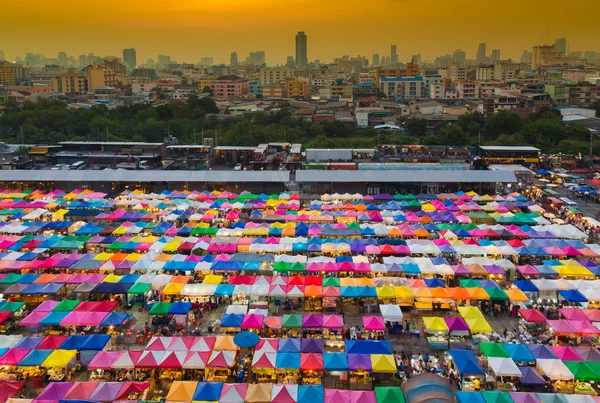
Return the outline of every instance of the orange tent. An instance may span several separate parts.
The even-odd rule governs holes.
[[[437,288],[433,288],[429,289],[431,293],[432,298],[441,299],[450,299],[452,298],[448,289],[440,287],[435,287]]]
[[[448,290],[450,294],[451,297],[456,300],[468,300],[472,299],[467,289],[459,287],[454,287],[456,288],[449,288]]]
[[[467,290],[470,295],[470,299],[475,300],[489,300],[490,298],[483,288],[475,287],[473,288],[467,288]]]

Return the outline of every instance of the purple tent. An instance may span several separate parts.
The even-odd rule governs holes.
[[[302,327],[305,328],[322,328],[323,326],[323,316],[319,314],[307,314],[303,315]]]
[[[348,366],[349,370],[355,371],[361,368],[368,372],[372,370],[372,366],[371,362],[370,355],[366,354],[347,354]]]
[[[121,382],[100,382],[95,390],[90,397],[89,400],[99,402],[110,402],[115,401],[117,397],[124,384]]]
[[[350,245],[351,251],[353,253],[365,253],[365,245],[359,240],[353,240]]]
[[[323,353],[324,349],[324,339],[306,338],[302,338],[301,341],[301,353]]]
[[[470,332],[470,329],[468,325],[464,319],[460,317],[446,317],[448,318],[444,318],[448,327],[450,332]]]
[[[46,387],[39,395],[35,400],[60,401],[66,394],[73,385],[73,382],[50,382]]]
[[[589,362],[600,362],[600,351],[595,348],[586,348],[576,347],[576,350],[578,354],[582,357],[584,361]]]
[[[512,399],[515,403],[540,403],[540,401],[536,394],[531,392],[516,392],[512,391],[508,393]]]
[[[471,271],[467,268],[467,266],[463,264],[458,264],[460,265],[455,265],[451,266],[456,276],[457,275],[471,275]]]
[[[488,273],[494,275],[498,275],[496,274],[502,275],[506,275],[506,271],[501,267],[495,264],[491,265],[485,265],[483,266]]]
[[[557,357],[551,349],[546,345],[532,344],[528,344],[527,346],[536,359],[557,359]]]
[[[389,201],[394,200],[393,196],[383,193],[382,194],[378,194],[374,195],[374,200],[385,201]]]
[[[541,375],[535,368],[531,367],[519,367],[522,374],[520,381],[521,385],[534,386],[541,385],[545,385],[546,383],[545,379]]]

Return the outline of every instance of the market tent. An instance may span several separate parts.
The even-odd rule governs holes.
[[[254,354],[252,362],[252,368],[274,369],[276,365],[277,352],[259,352]]]
[[[97,382],[76,382],[67,392],[61,400],[89,400],[92,394],[98,386],[100,384]]]
[[[459,403],[486,403],[481,394],[482,393],[474,392],[467,392],[459,391],[456,393],[457,401]]]
[[[233,364],[235,360],[236,352],[234,351],[219,351],[213,350],[206,367],[213,368],[230,368]]]
[[[41,365],[52,352],[52,350],[31,350],[29,354],[21,360],[18,364],[19,367],[33,366],[37,366]]]
[[[553,351],[547,345],[531,344],[526,344],[527,348],[529,349],[536,359],[555,359],[557,358]]]
[[[393,355],[374,354],[370,356],[371,360],[372,371],[375,373],[396,373],[396,364]]]
[[[219,382],[198,382],[197,387],[193,395],[193,401],[204,402],[215,402],[219,400],[223,386],[223,383]]]
[[[376,397],[377,403],[405,403],[405,398],[401,388],[399,387],[390,387],[378,386],[374,389]]]
[[[547,377],[552,380],[573,380],[574,376],[567,366],[559,359],[540,359],[538,358],[536,362],[538,367],[543,374]]]
[[[403,316],[400,306],[393,304],[380,304],[379,307],[382,315],[385,321],[390,322],[402,322]]]
[[[41,367],[48,368],[63,368],[73,361],[77,353],[77,350],[59,350],[61,349],[52,351],[52,352],[41,365]]]
[[[481,394],[486,403],[513,403],[512,398],[511,400],[510,396],[507,392],[487,391],[482,391]]]
[[[271,392],[272,384],[267,384],[260,383],[258,384],[249,384],[247,390],[245,400],[246,403],[270,403],[271,396]]]
[[[352,371],[356,371],[360,369],[369,372],[372,370],[371,356],[367,354],[347,354],[348,368]]]
[[[437,317],[423,317],[423,321],[426,329],[431,333],[447,333],[449,330],[448,326],[446,322],[443,318]]]
[[[492,329],[488,322],[484,319],[480,318],[474,318],[472,319],[466,319],[466,321],[470,329],[471,333],[488,333],[492,332]]]
[[[532,367],[519,367],[522,374],[520,381],[521,384],[527,386],[541,386],[546,385],[546,381],[539,372],[538,370]]]
[[[300,353],[300,369],[306,371],[321,371],[324,369],[323,358],[323,354],[311,353]]]
[[[276,368],[281,369],[300,369],[300,353],[290,353],[278,352],[276,360]]]
[[[488,357],[488,364],[497,376],[502,376],[519,377],[522,375],[520,369],[511,358],[499,357]]]
[[[565,395],[556,393],[536,393],[537,396],[541,403],[568,403],[568,402],[565,397]]]
[[[568,346],[551,346],[551,350],[555,353],[557,357],[563,361],[583,361],[583,359],[575,349],[574,347]]]
[[[383,317],[373,316],[364,316],[362,317],[363,325],[364,329],[368,331],[385,331],[386,328],[385,323]]]
[[[74,384],[73,382],[49,382],[42,392],[37,396],[36,401],[57,401],[61,400]]]
[[[191,403],[194,397],[194,394],[198,385],[198,381],[174,381],[166,397],[166,401],[172,403]]]
[[[213,349],[215,351],[237,351],[238,349],[234,342],[234,338],[231,336],[225,336],[219,335],[221,336],[217,336],[214,342]]]
[[[298,403],[324,403],[324,389],[322,385],[300,385],[298,388]]]
[[[244,403],[247,392],[248,386],[247,384],[238,384],[224,383],[219,400],[219,403]]]
[[[479,318],[483,319],[484,317],[479,308],[472,306],[468,306],[464,307],[462,306],[458,308],[459,313],[463,319],[474,319]]]
[[[31,352],[31,349],[27,348],[11,348],[3,354],[0,358],[0,366],[17,366],[19,362]]]
[[[280,339],[278,347],[278,352],[281,353],[300,353],[301,347],[300,349],[301,344],[300,339],[296,338],[289,338],[287,339]]]
[[[273,384],[272,387],[271,399],[271,403],[298,403],[298,385],[286,384]]]
[[[129,369],[134,368],[136,362],[138,361],[144,350],[125,350],[121,356],[119,356],[111,366],[111,369]]]
[[[324,403],[351,403],[350,398],[350,391],[348,390],[328,389],[324,389]]]
[[[9,401],[13,397],[25,386],[25,381],[10,381],[0,380],[0,402],[5,402]]]
[[[523,318],[526,322],[535,323],[542,323],[546,322],[546,317],[537,309],[519,309],[518,312]]]
[[[600,373],[597,372],[590,363],[582,362],[568,361],[563,362],[573,375],[575,380],[588,381],[596,381],[600,380]]]
[[[505,348],[503,344],[495,343],[479,343],[479,347],[483,355],[487,357],[505,357],[507,358],[511,356]]]
[[[540,401],[536,394],[532,392],[522,392],[510,391],[509,394],[512,399],[514,403],[540,403]]]
[[[100,351],[88,365],[88,369],[92,370],[97,369],[110,370],[115,361],[122,355],[123,355],[123,351]]]
[[[345,353],[324,353],[323,355],[324,369],[327,371],[348,371],[348,363],[347,358]]]
[[[485,374],[479,365],[472,351],[470,350],[450,350],[449,353],[455,363],[461,377],[472,375],[483,375]]]
[[[505,349],[513,360],[513,361],[527,363],[535,361],[535,358],[531,352],[526,345],[522,344],[505,343],[503,345]]]

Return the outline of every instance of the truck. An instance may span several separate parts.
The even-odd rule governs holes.
[[[137,159],[117,164],[116,168],[118,169],[135,170],[147,170],[151,169],[151,167],[147,160],[140,160]]]

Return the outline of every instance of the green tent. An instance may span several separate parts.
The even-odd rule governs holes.
[[[167,315],[171,307],[171,303],[163,302],[158,302],[153,305],[148,314],[151,315]]]
[[[282,261],[281,261],[274,263],[274,267],[273,270],[277,272],[286,272],[290,271],[291,265],[291,263]]]
[[[73,300],[65,299],[60,302],[52,311],[57,312],[70,312],[72,311],[79,305],[81,301],[77,300]]]
[[[282,328],[302,328],[302,315],[300,314],[285,314],[283,315],[282,324]]]
[[[509,394],[507,392],[487,391],[484,391],[480,392],[486,403],[513,403],[513,401]]]
[[[575,380],[590,381],[596,381],[600,380],[600,372],[598,372],[598,365],[592,366],[592,363],[584,362],[565,361],[564,363],[573,374],[575,379]],[[597,362],[593,364],[598,364]]]
[[[505,291],[499,288],[485,288],[485,290],[489,296],[491,300],[509,300],[508,296],[505,292]]]
[[[499,343],[480,343],[479,346],[484,356],[489,357],[501,357],[510,358],[510,355],[503,345]]]
[[[143,283],[139,282],[140,283],[134,283],[132,287],[126,292],[129,294],[144,294],[150,289],[151,285],[152,284],[147,283]]]
[[[405,194],[407,195],[401,194],[397,194],[393,196],[396,201],[407,201],[414,200],[416,199],[415,195],[411,194]]]
[[[0,284],[13,284],[17,282],[22,276],[22,274],[12,273],[10,273],[5,277],[1,279],[0,280]]]
[[[376,399],[377,403],[405,403],[404,393],[400,387],[389,387],[379,386],[375,387],[375,391]]]
[[[5,311],[16,312],[24,306],[25,306],[25,302],[7,302],[0,306],[0,311]]]
[[[340,287],[340,282],[339,278],[335,277],[325,277],[327,278],[323,278],[322,285],[324,287],[331,287],[329,286],[336,287]]]
[[[306,270],[306,264],[298,262],[297,262],[292,265],[291,264],[290,271],[293,272],[305,272]]]
[[[460,282],[460,286],[463,288],[476,288],[474,287],[482,288],[480,283],[476,280],[472,279],[461,279]]]

